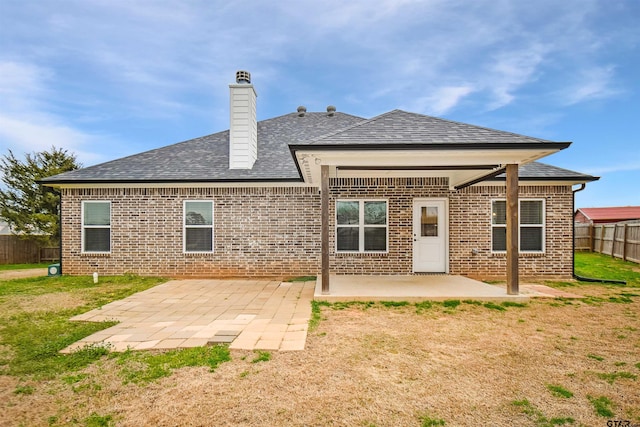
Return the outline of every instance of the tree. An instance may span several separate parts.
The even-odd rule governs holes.
[[[60,236],[59,217],[60,195],[58,190],[40,185],[38,180],[60,173],[77,169],[81,166],[77,161],[75,155],[69,153],[65,150],[52,147],[49,151],[27,154],[24,162],[16,158],[11,150],[0,159],[0,169],[5,188],[0,189],[0,217],[5,220],[15,234],[40,241],[43,244],[59,244]]]

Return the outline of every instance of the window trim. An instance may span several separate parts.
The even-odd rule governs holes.
[[[543,198],[518,198],[518,243],[519,249],[518,253],[523,254],[546,254],[546,200]],[[540,224],[522,224],[520,211],[521,209],[521,201],[540,201],[542,204],[542,216]],[[521,238],[521,232],[522,228],[539,228],[542,230],[541,241],[542,250],[527,250],[525,251],[521,250],[522,239]],[[493,228],[506,228],[506,224],[493,224],[493,210],[494,202],[499,201],[504,201],[506,204],[506,198],[494,198],[490,200],[491,249],[491,253],[498,254],[505,254],[507,250],[494,250],[493,233]]]
[[[335,253],[340,254],[387,254],[389,251],[389,203],[388,199],[378,198],[357,198],[355,199],[336,199],[334,205],[334,219],[335,223],[334,232],[335,239],[334,246]],[[339,202],[359,202],[359,219],[358,224],[338,224],[338,211],[337,206]],[[385,224],[364,224],[364,206],[365,202],[385,202]],[[351,250],[338,250],[338,227],[350,227],[358,229],[358,243],[359,248],[357,251]],[[365,250],[365,227],[374,228],[386,228],[385,241],[386,245],[385,250]]]
[[[112,250],[112,202],[109,200],[83,200],[81,206],[81,254],[110,254]],[[87,228],[96,229],[109,229],[109,251],[90,251],[86,250],[85,245],[85,239],[86,235],[85,231]],[[98,203],[107,203],[109,206],[109,225],[85,225],[85,206],[88,204],[96,204]]]
[[[213,200],[202,200],[204,199],[194,200],[191,199],[183,201],[182,229],[183,239],[183,254],[209,254],[214,253],[215,249],[215,238],[214,227],[215,223],[214,210],[214,204]],[[211,228],[211,251],[197,251],[187,250],[187,231],[186,233],[187,228]],[[210,204],[211,208],[211,225],[186,225],[186,214],[187,216],[186,204],[196,202],[200,203],[205,202]]]

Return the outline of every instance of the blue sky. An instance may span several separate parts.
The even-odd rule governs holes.
[[[601,0],[471,0],[461,1],[427,0],[219,1],[197,0],[0,0],[0,154],[12,149],[16,155],[62,146],[75,154],[87,166],[226,129],[228,125],[228,84],[233,82],[236,69],[250,70],[258,95],[259,120],[293,112],[299,104],[311,111],[323,111],[330,103],[340,111],[369,118],[396,108],[557,141],[573,141],[571,148],[542,160],[554,165],[602,177],[576,196],[576,207],[640,205],[640,0]]]

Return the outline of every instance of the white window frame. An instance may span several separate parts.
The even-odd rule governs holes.
[[[519,220],[518,229],[518,235],[519,253],[524,254],[542,254],[546,253],[546,200],[543,198],[519,198],[518,203],[518,222]],[[524,224],[520,223],[521,217],[520,212],[521,202],[525,201],[538,201],[542,203],[542,224]],[[542,246],[541,250],[530,250],[524,251],[520,249],[521,241],[521,232],[522,228],[540,228],[542,231],[541,242]],[[491,253],[504,254],[507,250],[493,250],[493,228],[506,228],[506,224],[493,224],[493,210],[494,202],[498,201],[502,201],[506,203],[506,199],[502,198],[496,198],[490,200],[490,212],[491,234]]]
[[[82,201],[81,208],[81,253],[90,254],[110,254],[112,246],[111,226],[112,220],[112,206],[111,201],[107,200],[86,200]],[[85,245],[85,230],[90,228],[93,229],[109,229],[109,251],[90,251],[86,250]],[[85,206],[89,204],[97,204],[99,203],[108,203],[109,207],[109,225],[85,225]]]
[[[183,253],[188,254],[209,254],[214,252],[215,248],[215,239],[214,226],[215,222],[214,213],[214,202],[211,200],[183,200],[183,219],[182,223],[183,225],[182,229],[183,233]],[[204,203],[209,203],[211,207],[211,211],[212,225],[187,225],[186,220],[187,211],[186,206],[187,203],[193,203],[191,202]],[[211,251],[199,251],[187,250],[187,228],[211,228]]]
[[[373,199],[368,198],[364,199],[337,199],[334,206],[335,210],[335,226],[334,230],[335,242],[335,252],[342,254],[356,254],[360,253],[373,254],[381,254],[388,253],[389,247],[389,203],[388,199]],[[349,227],[358,228],[359,248],[357,251],[349,250],[338,250],[338,227]],[[364,206],[365,202],[385,202],[385,215],[386,221],[384,225],[378,224],[364,224]],[[339,202],[359,202],[359,215],[358,224],[338,224],[338,211],[337,206]],[[365,250],[365,228],[386,228],[386,233],[385,240],[386,245],[385,250]]]

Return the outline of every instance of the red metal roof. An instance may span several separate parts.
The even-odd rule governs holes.
[[[583,213],[587,218],[593,221],[609,221],[613,222],[627,220],[640,219],[640,206],[626,206],[624,207],[607,207],[585,208],[579,208],[578,211]]]

